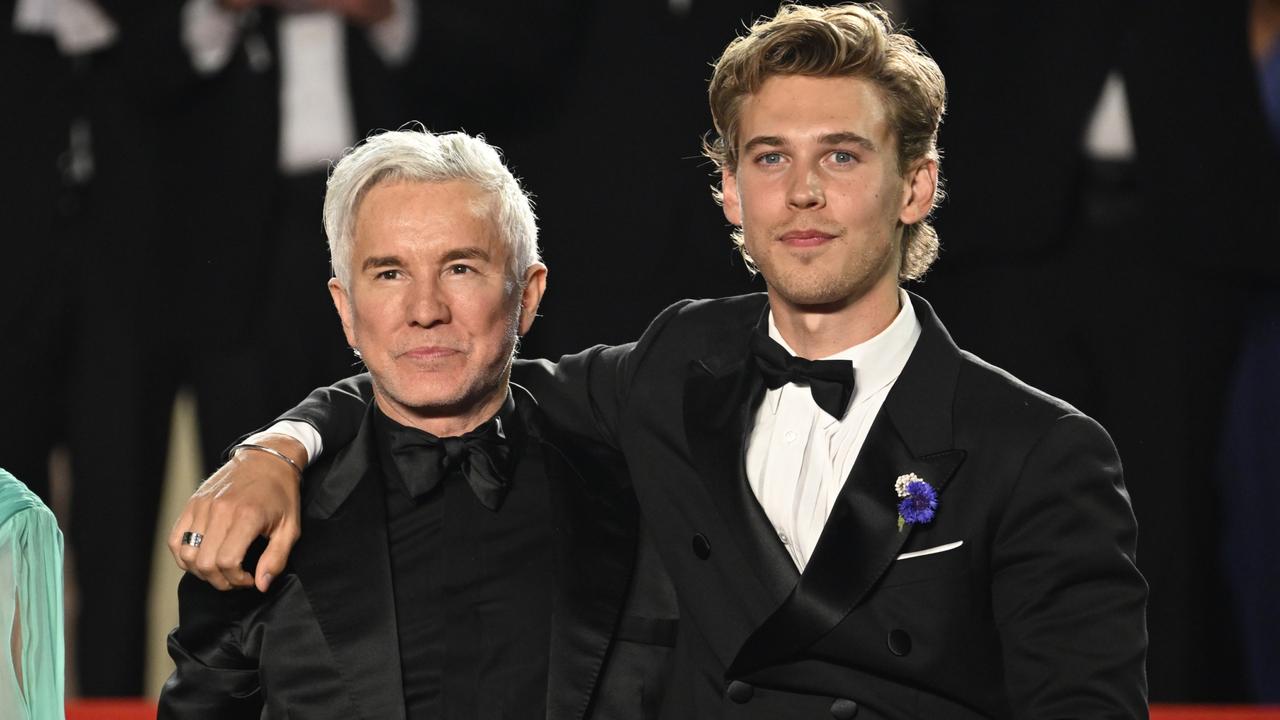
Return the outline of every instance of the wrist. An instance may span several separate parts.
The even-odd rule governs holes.
[[[287,435],[272,433],[259,433],[232,447],[230,453],[232,459],[236,458],[244,451],[274,456],[279,462],[288,464],[300,479],[308,461],[307,451],[299,441]]]

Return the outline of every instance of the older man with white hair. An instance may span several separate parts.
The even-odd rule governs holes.
[[[177,666],[160,699],[160,717],[469,718],[579,716],[593,701],[629,585],[636,535],[634,500],[613,469],[557,441],[541,420],[532,396],[508,380],[518,338],[530,329],[546,285],[530,201],[491,145],[467,135],[398,131],[372,137],[338,162],[329,181],[324,216],[336,277],[328,283],[348,341],[370,370],[375,397],[354,440],[306,471],[301,542],[268,592],[223,593],[190,575],[179,586],[181,618],[168,643]],[[260,445],[243,445],[240,452],[274,452]]]

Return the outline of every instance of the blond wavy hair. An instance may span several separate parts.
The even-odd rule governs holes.
[[[937,64],[914,39],[895,28],[887,12],[875,5],[847,5],[828,7],[784,5],[774,17],[755,22],[746,34],[731,41],[715,64],[708,91],[716,138],[704,141],[704,153],[715,163],[717,170],[737,171],[741,103],[774,75],[863,78],[878,88],[886,105],[890,126],[897,143],[899,173],[904,173],[922,159],[940,161],[937,136],[945,109],[945,80]],[[912,280],[921,278],[938,256],[939,236],[927,218],[904,228],[899,279]],[[739,227],[732,238],[749,265],[754,267]],[[935,205],[943,199],[941,177],[932,199]],[[724,202],[721,188],[712,190],[717,202]]]

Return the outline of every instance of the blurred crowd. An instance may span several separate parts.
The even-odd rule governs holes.
[[[705,95],[710,62],[742,26],[778,3],[687,0],[429,3],[412,0],[0,0],[4,29],[0,69],[4,281],[0,283],[0,463],[47,500],[50,450],[66,447],[73,479],[66,528],[80,592],[75,685],[84,696],[141,695],[149,563],[174,394],[181,386],[194,391],[206,470],[232,440],[356,367],[332,314],[321,206],[330,161],[369,132],[421,121],[428,129],[479,132],[501,148],[535,197],[551,284],[541,322],[520,348],[525,357],[554,357],[595,343],[633,340],[657,311],[676,299],[762,290],[733,249],[699,145],[710,124]],[[1140,527],[1138,562],[1151,587],[1149,676],[1153,701],[1280,701],[1280,562],[1272,550],[1280,541],[1280,305],[1280,3],[1266,0],[1220,2],[902,0],[886,4],[937,59],[948,79],[949,104],[941,138],[947,198],[935,215],[944,251],[932,274],[910,288],[931,300],[961,346],[1077,406],[1107,426],[1119,449]]]

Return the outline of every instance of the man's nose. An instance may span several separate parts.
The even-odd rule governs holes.
[[[406,299],[406,316],[409,324],[425,328],[450,322],[451,316],[450,308],[439,281],[429,280],[413,283]]]
[[[794,209],[811,209],[825,206],[825,196],[822,178],[817,169],[805,169],[798,171],[792,176],[788,190],[788,204]]]

